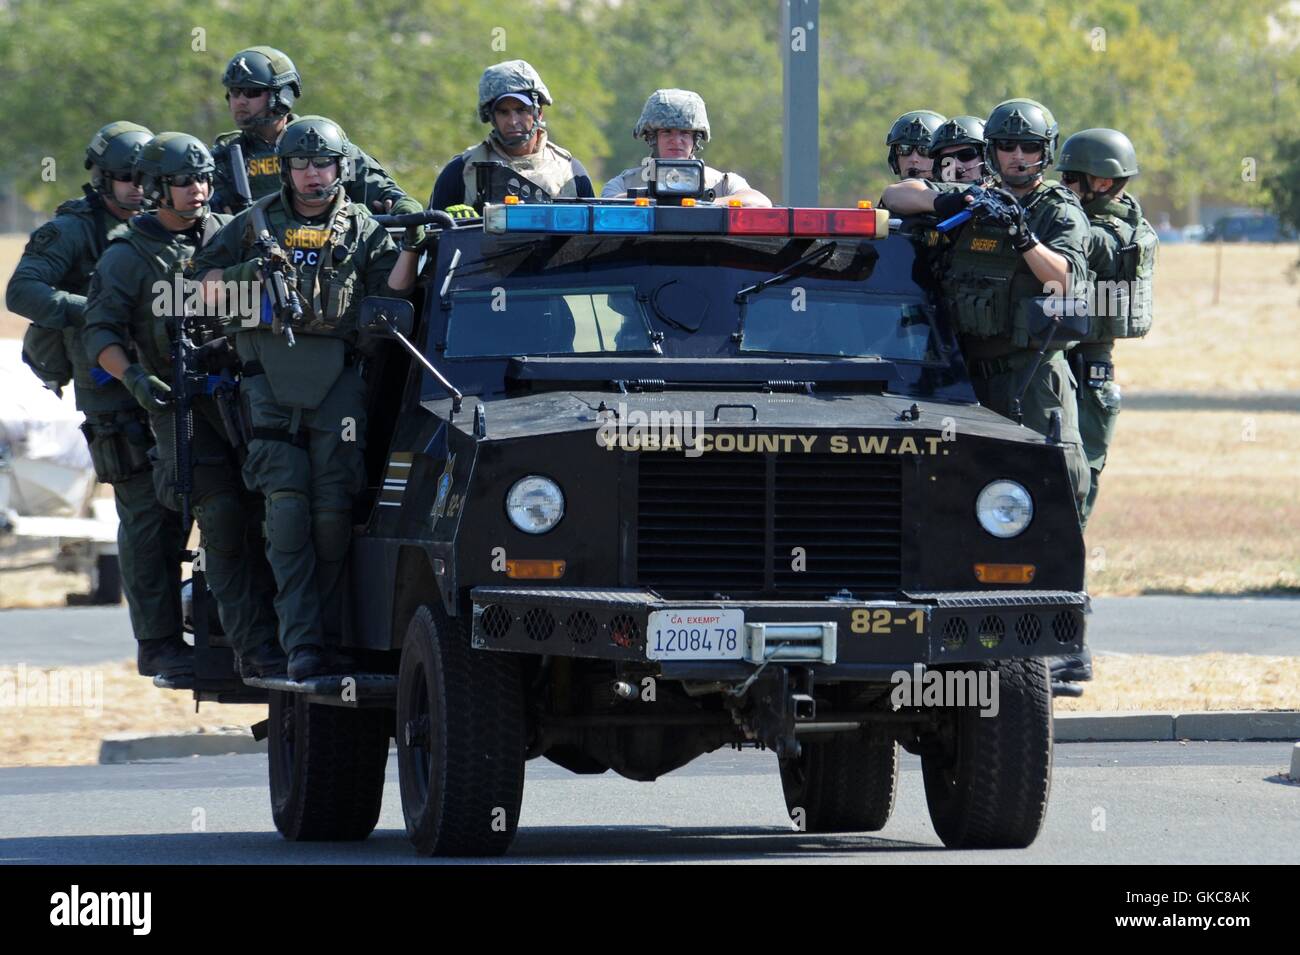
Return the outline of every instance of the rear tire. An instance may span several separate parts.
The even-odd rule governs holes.
[[[899,761],[898,744],[892,737],[876,730],[853,736],[845,735],[817,741],[801,740],[802,751],[800,757],[780,761],[780,773],[787,808],[797,823],[796,811],[802,810],[803,831],[812,833],[873,832],[884,828],[892,813],[896,796]]]
[[[343,841],[365,839],[374,828],[380,813],[393,714],[388,709],[356,709],[309,703],[301,694],[276,691],[270,693],[268,746],[272,811],[277,829],[290,841]]]
[[[420,855],[485,856],[505,854],[516,833],[523,791],[526,736],[524,692],[518,659],[510,653],[472,650],[464,622],[422,605],[411,620],[402,649],[397,704],[397,746],[403,810],[409,838]]]
[[[1010,660],[991,665],[998,677],[998,715],[984,718],[976,708],[965,707],[951,712],[953,734],[944,751],[922,756],[923,776],[931,820],[939,837],[949,848],[1026,848],[1036,839],[1044,820],[1050,788],[1053,730],[1052,709],[1047,665],[1043,660]]]

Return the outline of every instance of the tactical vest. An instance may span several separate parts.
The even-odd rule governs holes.
[[[96,262],[106,247],[108,234],[117,223],[116,218],[110,226],[107,212],[102,205],[102,200],[85,197],[65,201],[56,209],[55,217],[68,216],[78,219],[88,238],[85,254],[71,265],[58,288],[74,294],[85,295],[88,290]]]
[[[296,288],[303,311],[303,322],[294,331],[353,340],[357,336],[356,320],[364,290],[359,271],[359,252],[366,213],[363,207],[348,201],[346,194],[340,193],[321,226],[304,223],[289,211],[282,191],[258,200],[257,204],[265,214],[269,228],[287,254],[296,276]],[[244,246],[251,251],[255,243],[252,211],[245,218]]]
[[[1093,331],[1086,341],[1101,342],[1124,338],[1141,338],[1149,332],[1153,316],[1152,308],[1153,274],[1158,242],[1156,232],[1142,215],[1140,207],[1134,199],[1126,196],[1108,202],[1100,209],[1087,208],[1093,233],[1106,238],[1118,250],[1112,259],[1096,264],[1096,284],[1093,291]]]
[[[133,336],[141,363],[149,373],[165,378],[171,374],[172,329],[167,326],[174,317],[176,280],[189,266],[198,248],[185,234],[168,232],[153,216],[141,215],[132,219],[126,234],[113,238],[113,243],[122,242],[129,244],[148,267],[150,279],[144,286],[148,291],[148,300],[136,303],[135,317],[150,316],[145,329],[137,321]],[[207,243],[229,217],[210,214],[204,222],[203,244]],[[159,293],[155,288],[160,281],[166,285],[166,291]]]
[[[258,136],[240,131],[232,131],[218,137],[214,144],[214,158],[222,173],[222,179],[233,189],[234,180],[231,171],[231,158],[228,147],[233,143],[239,143],[243,152],[252,199],[256,200],[279,191],[282,185],[280,175],[280,160],[276,152],[276,144],[267,142]],[[298,117],[289,114],[290,123]]]
[[[949,251],[940,283],[947,310],[962,335],[983,339],[1006,339],[1019,349],[1030,346],[1030,300],[1044,295],[1043,284],[1033,273],[1020,253],[1013,249],[1006,229],[971,220],[962,226]],[[1034,213],[1042,203],[1064,198],[1059,193],[1073,198],[1067,189],[1054,183],[1044,183],[1024,201],[1028,221],[1033,228]]]
[[[545,190],[552,197],[577,197],[575,177],[577,166],[570,152],[550,142],[544,129],[540,135],[539,149],[523,156],[508,156],[492,147],[490,141],[485,140],[461,155],[464,161],[463,175],[465,188],[465,204],[474,205],[477,199],[477,173],[474,166],[475,162],[500,162],[517,172]]]

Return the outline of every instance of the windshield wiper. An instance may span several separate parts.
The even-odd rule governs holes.
[[[758,294],[767,288],[795,278],[799,271],[808,266],[819,266],[835,252],[838,244],[834,241],[806,255],[775,274],[753,285],[742,288],[736,293],[735,303],[744,305],[750,296]]]
[[[775,274],[753,285],[743,288],[736,293],[735,302],[740,306],[737,329],[731,336],[732,341],[738,343],[743,342],[744,326],[749,297],[762,292],[766,288],[789,281],[802,271],[819,266],[833,255],[837,247],[837,243],[832,241],[825,246],[806,255]]]

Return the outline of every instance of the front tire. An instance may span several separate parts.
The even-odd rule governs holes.
[[[1049,796],[1052,761],[1053,724],[1048,670],[1044,660],[1010,660],[991,664],[998,681],[998,715],[984,718],[976,708],[963,707],[952,712],[951,734],[945,746],[922,757],[923,776],[930,816],[938,836],[949,848],[1024,848],[1033,843],[1041,829]]]
[[[277,829],[290,841],[344,841],[365,839],[374,828],[380,813],[393,714],[388,709],[355,709],[308,703],[301,694],[276,691],[270,692],[268,755],[272,812]]]
[[[874,832],[884,828],[892,813],[896,796],[899,761],[898,745],[893,737],[876,730],[865,730],[861,734],[838,736],[818,741],[801,740],[801,756],[780,761],[780,773],[787,809],[796,821],[800,821],[797,812],[802,811],[802,829],[811,833]]]
[[[409,624],[402,650],[397,703],[397,746],[403,810],[409,838],[420,855],[485,856],[505,854],[515,836],[523,794],[526,730],[523,686],[518,661],[512,654],[471,649],[465,623],[421,606]]]

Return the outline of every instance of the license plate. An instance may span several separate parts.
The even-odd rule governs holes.
[[[646,648],[647,659],[656,660],[737,660],[742,658],[744,635],[744,611],[736,609],[726,610],[705,608],[656,611],[649,614]]]

